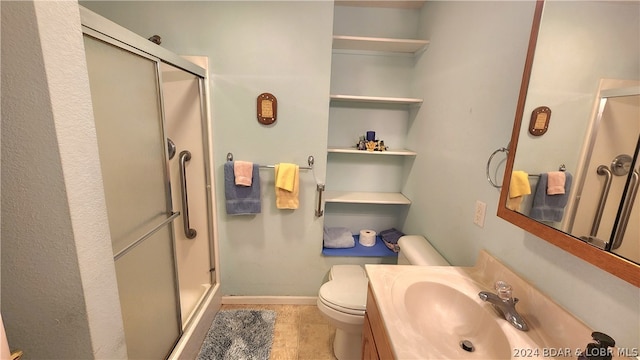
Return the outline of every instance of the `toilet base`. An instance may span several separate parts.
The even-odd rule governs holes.
[[[333,343],[333,349],[335,357],[339,360],[357,360],[361,359],[362,349],[362,332],[347,332],[341,329],[336,329],[336,331]]]

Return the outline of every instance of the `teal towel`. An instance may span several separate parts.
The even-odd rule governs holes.
[[[247,215],[261,213],[260,183],[259,172],[259,168],[258,164],[253,163],[252,179],[251,186],[235,186],[234,162],[225,162],[224,167],[225,196],[226,212],[230,215]]]
[[[529,216],[536,220],[546,222],[561,222],[564,214],[564,209],[567,203],[572,183],[572,175],[568,172],[565,173],[565,194],[551,195],[547,195],[547,187],[548,177],[547,173],[540,174],[540,176],[533,199],[532,207]]]

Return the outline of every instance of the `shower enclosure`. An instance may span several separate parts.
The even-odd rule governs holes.
[[[640,140],[640,87],[636,82],[626,81],[618,82],[618,86],[601,90],[593,125],[583,153],[583,162],[576,200],[578,199],[568,231],[595,246],[617,253],[621,256],[636,262],[640,262],[640,207],[637,195],[639,185],[638,176],[637,148]]]
[[[165,50],[87,10],[81,8],[84,40],[98,144],[127,349],[129,358],[167,358],[202,305],[214,290],[215,284],[212,173],[210,169],[210,156],[206,82],[206,58],[192,58],[199,66]]]

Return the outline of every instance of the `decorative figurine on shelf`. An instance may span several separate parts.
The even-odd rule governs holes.
[[[366,145],[365,138],[364,136],[360,136],[359,142],[357,143],[356,148],[359,150],[366,150]]]
[[[386,147],[383,140],[379,140],[377,143],[376,151],[384,151],[388,150],[388,149],[387,145]]]
[[[366,150],[370,152],[372,152],[376,149],[377,145],[377,142],[373,141],[368,141],[366,144]]]

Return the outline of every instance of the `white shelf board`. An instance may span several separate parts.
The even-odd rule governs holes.
[[[336,0],[334,5],[343,6],[349,6],[372,7],[384,7],[388,8],[411,9],[419,9],[423,6],[426,1],[409,0],[405,1],[399,0],[391,0],[387,1],[379,0],[368,1],[362,0],[354,0],[350,1],[346,0]]]
[[[335,35],[333,38],[333,49],[348,50],[374,51],[415,54],[424,51],[429,43],[427,40],[407,39],[385,38],[369,37],[353,36]]]
[[[371,151],[373,152],[362,150],[358,150],[355,148],[342,148],[332,147],[327,150],[330,153],[343,153],[347,154],[370,155],[393,155],[410,156],[414,156],[418,154],[414,151],[403,149],[392,149],[385,151]]]
[[[363,96],[355,95],[347,95],[334,94],[330,95],[331,101],[352,102],[367,103],[392,104],[411,105],[418,105],[423,103],[423,99],[415,98],[386,97]]]
[[[347,203],[370,204],[392,204],[407,205],[412,202],[401,193],[377,192],[360,192],[338,191],[325,191],[325,202],[338,203]]]

